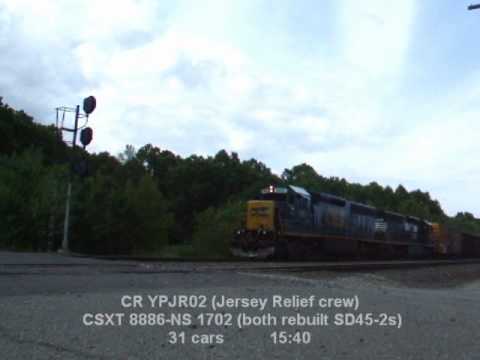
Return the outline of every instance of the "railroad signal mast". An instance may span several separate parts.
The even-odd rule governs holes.
[[[80,130],[80,141],[85,149],[88,144],[92,141],[93,135],[93,130],[87,126],[89,115],[96,109],[96,99],[92,95],[83,100],[83,115],[80,111],[80,105],[77,104],[75,108],[65,107],[60,107],[56,108],[56,124],[59,134],[59,136],[63,141],[64,137],[63,132],[72,133],[72,141],[64,141],[72,146],[73,159],[71,159],[71,167],[66,197],[65,215],[63,237],[62,246],[60,252],[65,253],[69,253],[69,237],[68,237],[70,213],[70,208],[72,193],[72,169],[85,169],[86,165],[84,161],[77,162],[75,156],[76,143],[78,130]],[[73,128],[65,127],[65,116],[69,113],[75,113]],[[85,119],[85,123],[79,127],[78,123],[80,119]]]

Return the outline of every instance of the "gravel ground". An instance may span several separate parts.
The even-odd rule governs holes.
[[[15,263],[15,273],[7,266],[0,267],[0,346],[2,359],[258,359],[480,359],[480,345],[476,338],[480,328],[480,307],[478,303],[480,292],[480,265],[445,266],[410,270],[390,270],[360,273],[328,272],[286,273],[250,271],[244,266],[235,271],[198,271],[199,264],[164,264],[162,273],[138,272],[139,267],[147,265],[126,262],[113,264],[96,260],[63,258],[63,265],[46,269],[38,264],[57,263],[57,257],[48,258],[43,255],[0,253],[0,264]],[[205,296],[209,301],[215,296],[267,300],[264,310],[242,307],[212,310],[209,302],[207,308],[176,308],[168,309],[148,306],[148,295],[190,295]],[[194,322],[182,326],[164,325],[132,325],[125,321],[121,325],[86,326],[82,321],[85,313],[124,313],[127,320],[132,313],[191,314]],[[268,314],[279,321],[283,316],[319,318],[328,314],[330,323],[307,326],[297,325],[239,327],[234,320],[232,325],[224,324],[229,313],[235,319],[241,313],[258,318]],[[348,307],[330,308],[309,307],[303,308],[273,307],[273,296],[313,299],[357,298],[359,303],[357,311]],[[358,318],[370,313],[378,318],[383,312],[389,316],[388,321],[401,319],[401,326],[392,326],[381,323],[360,325],[358,319],[354,326],[334,325],[334,315],[352,313]],[[284,344],[274,344],[271,335],[276,330],[293,334],[297,331],[310,333],[310,344],[296,344],[293,337]],[[144,307],[135,309],[122,307],[121,300],[124,295],[141,295]],[[214,311],[224,322],[221,326],[202,324],[197,315]],[[185,344],[171,344],[170,331],[185,332]],[[195,339],[208,339],[207,344],[194,344]]]
[[[471,264],[467,265],[436,266],[413,269],[393,269],[362,272],[356,272],[353,277],[366,281],[371,285],[375,286],[399,288],[419,288],[432,289],[478,287],[480,284],[480,264]],[[295,274],[301,278],[322,280],[331,279],[339,279],[352,278],[352,273],[348,272],[331,272],[325,271],[319,272],[311,271]]]

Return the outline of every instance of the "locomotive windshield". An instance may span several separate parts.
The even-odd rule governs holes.
[[[287,195],[288,194],[270,193],[266,193],[268,194],[263,194],[260,196],[261,200],[267,200],[282,201],[286,201]]]
[[[287,199],[287,195],[288,191],[287,188],[271,186],[267,187],[261,191],[260,199],[263,200],[286,201]]]

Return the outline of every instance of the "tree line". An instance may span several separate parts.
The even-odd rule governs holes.
[[[245,209],[245,201],[256,196],[260,189],[271,184],[280,185],[293,184],[315,191],[326,192],[381,208],[430,220],[448,223],[470,232],[480,232],[480,220],[465,211],[451,218],[444,213],[438,201],[431,198],[428,192],[408,191],[400,184],[395,190],[372,182],[367,185],[348,182],[342,178],[321,176],[308,164],[297,165],[277,176],[263,163],[254,159],[240,161],[238,153],[221,150],[213,156],[197,156],[181,157],[168,150],[149,144],[137,149],[128,144],[124,152],[115,156],[106,152],[91,154],[79,148],[74,150],[63,142],[56,128],[39,124],[30,115],[7,106],[0,97],[0,133],[4,135],[0,147],[0,248],[41,251],[57,249],[61,245],[65,206],[66,186],[72,173],[73,192],[72,196],[70,240],[72,251],[90,254],[168,255],[175,256],[228,256],[228,243],[235,227],[239,225]],[[83,161],[88,167],[78,167]]]

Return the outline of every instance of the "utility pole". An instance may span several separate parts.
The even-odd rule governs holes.
[[[69,237],[68,239],[69,232],[70,208],[72,188],[72,170],[70,169],[69,179],[67,187],[66,203],[65,210],[65,217],[64,224],[63,237],[61,251],[63,253],[69,253]],[[74,128],[70,129],[62,128],[65,130],[73,132],[73,136],[72,147],[73,156],[75,156],[76,140],[78,128],[79,108],[78,104],[75,109],[75,113]]]
[[[468,10],[473,10],[480,9],[480,4],[473,4],[468,6]]]
[[[56,108],[57,114],[57,126],[62,131],[73,132],[72,147],[72,158],[76,157],[75,156],[77,133],[79,129],[78,122],[80,118],[86,118],[85,124],[81,127],[82,129],[80,137],[84,149],[91,141],[93,132],[91,128],[85,127],[88,121],[88,116],[96,108],[96,99],[92,96],[91,96],[84,99],[83,106],[84,114],[80,114],[80,105],[76,105],[75,109],[64,107]],[[69,178],[67,188],[65,212],[62,246],[59,252],[66,254],[70,253],[69,246],[69,233],[70,213],[72,193],[72,184],[74,163],[74,159],[72,159],[71,164]],[[64,127],[65,113],[75,111],[74,128],[68,128]],[[59,126],[59,112],[63,112],[61,123]]]

